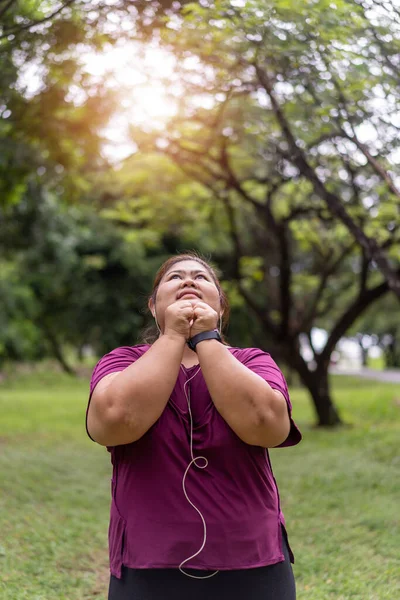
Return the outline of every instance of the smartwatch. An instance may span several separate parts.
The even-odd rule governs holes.
[[[208,331],[202,332],[189,339],[187,342],[188,345],[191,350],[196,351],[196,345],[200,342],[204,340],[215,339],[222,343],[222,340],[220,335],[218,331],[216,330],[210,330],[212,331]]]

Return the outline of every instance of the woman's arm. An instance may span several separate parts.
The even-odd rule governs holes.
[[[193,316],[193,306],[185,300],[179,300],[166,307],[164,332],[145,354],[122,372],[111,374],[103,378],[94,389],[88,412],[87,427],[90,436],[101,445],[112,446],[131,443],[142,437],[161,415],[168,401],[177,379],[186,341],[190,330],[190,323]]]
[[[286,401],[282,393],[270,387],[267,382],[236,359],[227,348],[216,340],[206,340],[197,344],[196,349],[204,378],[213,401],[219,413],[238,436],[246,443],[266,447],[274,447],[285,441],[290,431],[290,421]]]
[[[130,443],[139,439],[155,423],[162,413],[168,401],[177,379],[185,345],[185,339],[182,335],[163,335],[137,360],[123,371],[109,374],[98,383],[93,392],[88,412],[87,425],[90,436],[98,443],[105,446],[112,446]]]

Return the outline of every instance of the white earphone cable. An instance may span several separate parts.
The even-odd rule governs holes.
[[[203,542],[199,550],[194,554],[182,561],[179,566],[179,570],[186,576],[197,579],[204,579],[209,578],[217,574],[220,571],[215,571],[209,575],[203,576],[197,576],[187,573],[182,569],[183,565],[200,554],[206,544],[207,534],[207,529],[205,519],[201,512],[193,503],[188,496],[185,485],[185,480],[191,466],[195,464],[198,468],[203,469],[208,466],[208,461],[206,457],[202,456],[194,457],[193,450],[193,421],[190,403],[190,390],[187,394],[186,388],[187,384],[200,372],[200,366],[194,374],[194,375],[187,380],[184,385],[184,391],[187,402],[190,421],[190,450],[191,460],[186,469],[182,481],[182,486],[185,497],[189,503],[197,512],[202,520],[204,533]],[[196,463],[200,460],[204,461],[203,465]],[[184,373],[182,365],[181,368]]]

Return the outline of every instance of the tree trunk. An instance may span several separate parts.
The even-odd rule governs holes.
[[[280,341],[272,355],[279,363],[281,359],[287,366],[298,374],[301,382],[309,392],[312,400],[317,420],[316,425],[319,427],[334,427],[343,424],[337,409],[332,401],[331,394],[330,384],[328,375],[329,361],[324,361],[318,365],[317,370],[311,370],[309,366],[300,353],[300,346],[298,340],[286,339]]]
[[[361,353],[362,351],[362,366],[365,368],[369,367],[368,366],[368,349],[366,349],[362,348]]]
[[[299,348],[295,348],[291,347],[290,353],[287,357],[291,365],[297,372],[303,384],[307,389],[311,396],[317,418],[317,427],[333,427],[343,424],[337,409],[332,401],[330,385],[328,373],[329,361],[324,361],[316,370],[312,371],[301,355]]]
[[[368,367],[368,349],[364,347],[361,340],[359,340],[359,344],[361,352],[361,356],[362,364],[363,367]]]
[[[342,422],[337,410],[331,398],[330,386],[328,373],[326,372],[315,371],[308,387],[309,390],[312,397],[315,409],[318,419],[318,426],[325,427],[333,427],[342,424]]]
[[[54,356],[59,363],[63,370],[67,373],[71,375],[76,375],[76,373],[72,367],[68,364],[63,354],[62,348],[53,332],[52,332],[48,326],[43,326],[44,331],[52,349]]]
[[[400,353],[395,335],[392,332],[391,336],[392,336],[390,341],[386,347],[384,351],[385,365],[386,368],[396,368],[400,367]]]

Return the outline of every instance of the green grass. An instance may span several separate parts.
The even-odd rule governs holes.
[[[87,381],[41,371],[0,384],[0,597],[4,600],[85,600],[106,598],[108,577],[107,544],[110,474],[109,455],[105,450],[86,439],[83,422],[87,393]],[[299,600],[379,600],[400,598],[400,543],[399,510],[400,486],[399,415],[399,386],[344,377],[334,379],[334,396],[348,426],[336,431],[319,431],[310,426],[314,419],[311,405],[305,391],[292,390],[295,417],[303,432],[304,440],[298,447],[271,451],[275,474],[278,481],[291,544],[296,556],[295,571]]]
[[[304,441],[293,449],[272,451],[272,460],[279,485],[291,543],[296,556],[295,571],[299,598],[306,600],[356,600],[378,600],[400,598],[400,562],[399,473],[400,469],[399,424],[400,408],[395,401],[399,393],[399,386],[343,377],[334,379],[335,398],[343,416],[349,426],[337,431],[316,431],[307,425],[311,419],[310,406],[303,391],[292,394],[298,421],[303,432]]]

